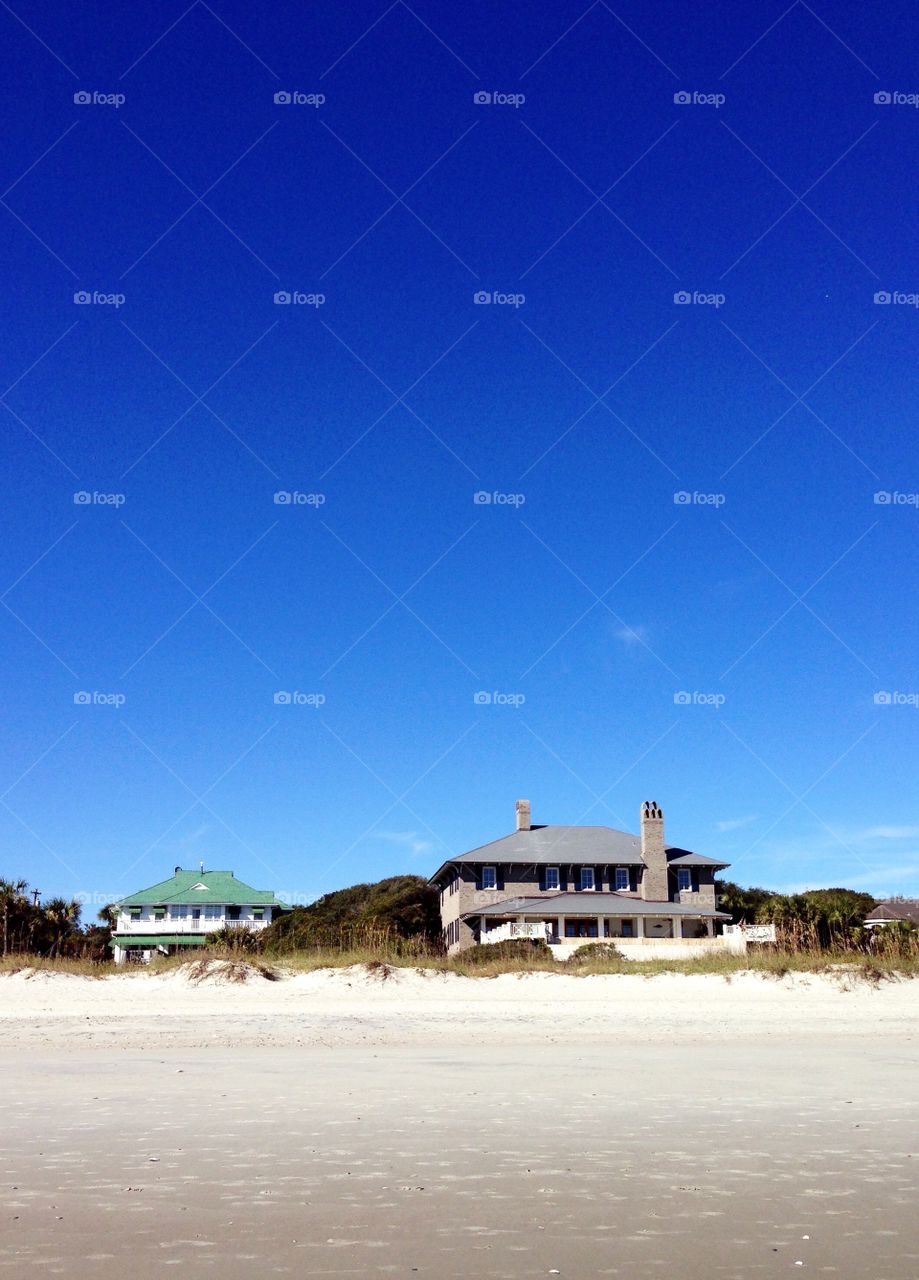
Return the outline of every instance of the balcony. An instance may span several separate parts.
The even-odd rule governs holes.
[[[155,918],[151,915],[145,918],[119,917],[115,931],[119,934],[135,933],[141,935],[160,933],[177,934],[197,934],[215,932],[223,928],[250,930],[259,930],[268,926],[270,920],[247,917],[236,920],[232,920],[221,917],[194,920],[190,917],[173,917],[167,914],[164,918]]]

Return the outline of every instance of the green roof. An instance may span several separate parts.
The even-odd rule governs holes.
[[[162,945],[173,946],[203,946],[206,942],[206,934],[164,934],[139,935],[133,934],[113,935],[108,945],[112,947],[118,946],[125,947],[131,946],[150,947]]]
[[[136,905],[194,904],[241,905],[261,905],[284,906],[275,897],[273,891],[255,889],[236,879],[231,871],[203,871],[177,869],[171,878],[128,896],[113,905],[121,907]]]

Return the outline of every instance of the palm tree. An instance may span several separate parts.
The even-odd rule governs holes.
[[[3,919],[3,931],[2,954],[6,958],[9,948],[9,917],[11,909],[19,905],[24,899],[27,883],[24,879],[8,881],[0,878],[0,905],[2,905]]]
[[[74,900],[68,901],[62,898],[49,899],[44,908],[44,918],[52,930],[53,938],[51,954],[55,956],[59,955],[63,944],[68,937],[75,931],[79,924],[81,911],[81,904]]]

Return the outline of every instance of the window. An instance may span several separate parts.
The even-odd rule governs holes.
[[[496,867],[492,866],[486,866],[482,868],[481,884],[483,889],[495,889],[497,886],[497,876]]]
[[[616,891],[628,891],[630,888],[630,874],[628,868],[620,867],[615,868],[615,876],[614,887]]]
[[[227,906],[226,918],[231,921],[239,921],[241,914],[241,908],[238,906]]]
[[[592,890],[595,886],[595,875],[593,867],[582,867],[580,870],[580,888],[583,890]]]
[[[184,905],[173,905],[170,911],[171,918],[182,919],[187,917],[188,907]]]
[[[679,867],[677,870],[677,886],[680,891],[692,891],[692,873],[689,868]]]
[[[204,919],[217,919],[221,917],[221,908],[217,905],[208,905],[204,907]]]
[[[265,910],[264,906],[252,906],[252,915],[253,919],[260,920],[264,918]]]
[[[560,886],[559,867],[546,867],[544,882],[546,890],[557,890]]]
[[[158,905],[153,907],[153,919],[158,921],[165,919],[167,909],[165,905]]]
[[[128,908],[131,920],[138,920],[142,918],[142,906],[131,906]]]

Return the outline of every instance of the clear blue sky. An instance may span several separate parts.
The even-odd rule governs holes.
[[[643,798],[663,804],[669,840],[730,861],[734,879],[784,888],[843,883],[883,893],[919,890],[916,754],[917,337],[919,276],[915,217],[917,20],[914,5],[616,3],[243,4],[238,1],[69,5],[18,0],[2,7],[2,434],[3,766],[0,874],[24,874],[43,891],[114,896],[201,861],[301,899],[360,880],[417,871],[511,830],[515,798],[530,797],[535,821],[635,827]],[[324,499],[276,504],[277,491]],[[275,303],[293,291],[324,302]]]

